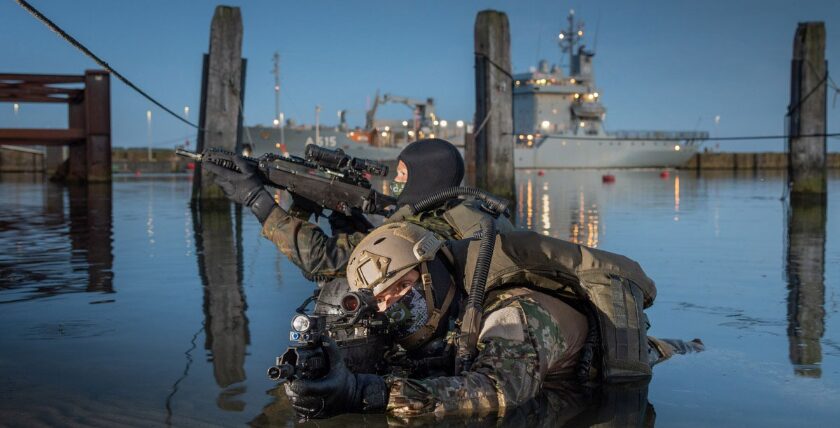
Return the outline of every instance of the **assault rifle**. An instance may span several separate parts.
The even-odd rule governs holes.
[[[242,156],[245,160],[257,166],[258,170],[266,185],[290,191],[296,203],[307,201],[307,210],[319,215],[321,209],[326,208],[349,216],[355,212],[385,215],[389,213],[388,207],[396,205],[396,199],[371,189],[370,176],[388,176],[388,166],[368,159],[352,158],[340,149],[331,150],[312,144],[306,146],[305,158],[267,153],[257,158]],[[181,149],[176,149],[176,154],[199,162],[210,162],[231,170],[240,171],[231,160],[237,154],[226,151],[212,148],[201,153],[197,153]]]
[[[305,306],[318,296],[311,297],[297,310],[298,314],[292,318],[289,340],[292,343],[284,353],[276,358],[276,364],[268,369],[267,376],[272,380],[283,382],[298,379],[318,379],[327,374],[330,366],[323,348],[325,337],[334,339],[348,367],[354,373],[376,373],[383,372],[386,366],[382,357],[387,345],[386,339],[390,332],[390,321],[388,317],[377,311],[376,301],[369,289],[347,292],[340,300],[339,308],[330,314],[305,314]]]

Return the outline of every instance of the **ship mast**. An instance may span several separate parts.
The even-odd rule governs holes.
[[[572,8],[567,16],[568,26],[566,30],[560,32],[558,36],[558,44],[561,50],[561,62],[568,53],[568,63],[570,70],[570,76],[573,72],[573,65],[576,45],[579,43],[583,36],[583,23],[579,21],[575,27],[575,12]]]
[[[274,67],[272,71],[274,75],[275,81],[274,89],[275,95],[275,125],[282,126],[282,122],[280,110],[280,56],[278,52],[275,52],[273,56]]]

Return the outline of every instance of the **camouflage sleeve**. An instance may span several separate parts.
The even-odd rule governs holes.
[[[551,321],[549,313],[533,300],[523,297],[512,300],[485,316],[479,348],[479,353],[470,371],[457,376],[422,379],[390,378],[390,393],[387,411],[402,416],[417,416],[430,413],[438,415],[453,413],[466,413],[498,410],[519,405],[533,398],[539,393],[549,365],[563,354],[565,347],[557,325]]]
[[[290,215],[282,208],[276,207],[263,224],[262,235],[274,243],[283,254],[309,277],[323,277],[332,278],[345,276],[345,269],[351,253],[357,244],[364,238],[365,234],[361,233],[346,234],[340,233],[332,237],[327,236],[317,225]]]

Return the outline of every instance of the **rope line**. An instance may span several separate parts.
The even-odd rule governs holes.
[[[797,103],[793,106],[788,106],[787,116],[790,116],[794,111],[798,110],[805,101],[826,83],[829,77],[829,73],[827,67],[825,73],[822,78],[805,96],[800,98]],[[808,65],[812,72],[817,73],[813,66],[809,60]]]
[[[616,139],[623,141],[664,141],[685,140],[708,141],[728,141],[751,140],[784,139],[794,138],[821,137],[836,138],[840,137],[840,133],[822,133],[820,134],[786,135],[743,136],[723,137],[713,137],[698,139],[681,138],[633,137]],[[551,136],[555,138],[573,140],[597,140],[598,138],[579,136]],[[515,136],[519,134],[504,133],[501,135],[510,136]]]
[[[109,71],[125,84],[156,105],[177,119],[194,128],[199,129],[197,125],[190,122],[177,114],[152,97],[129,80],[92,52],[80,42],[68,34],[40,12],[24,0],[15,0],[19,5],[66,41],[92,59],[99,65]]]
[[[514,78],[512,74],[504,68],[492,60],[487,56],[481,53],[475,52],[474,51],[474,55],[480,57],[484,60],[492,65],[498,70],[508,77],[510,80],[514,80]]]

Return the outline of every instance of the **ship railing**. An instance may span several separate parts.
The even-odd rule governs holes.
[[[642,131],[633,130],[629,131],[615,131],[608,133],[618,139],[631,140],[695,140],[693,141],[705,140],[709,138],[709,133],[705,131]]]

